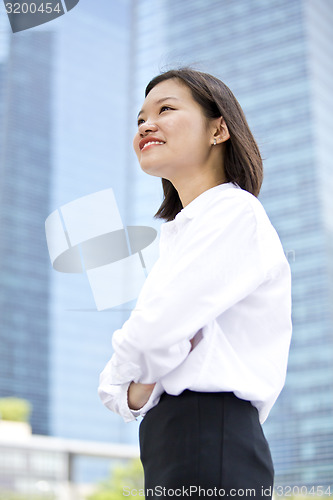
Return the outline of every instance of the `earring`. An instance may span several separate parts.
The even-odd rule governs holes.
[[[214,138],[214,142],[213,145],[216,146],[217,144],[216,138]]]

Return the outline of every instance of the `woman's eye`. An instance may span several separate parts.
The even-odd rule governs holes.
[[[162,112],[166,110],[170,110],[173,109],[169,106],[165,105],[161,107],[160,112]]]
[[[164,111],[175,109],[167,105],[165,105],[160,108],[160,113],[162,113]],[[142,119],[138,119],[137,125],[140,126],[143,122],[144,124],[145,120],[141,118]]]

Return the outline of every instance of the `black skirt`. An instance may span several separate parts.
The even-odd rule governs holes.
[[[165,393],[161,396],[159,404],[146,413],[139,427],[140,455],[144,470],[146,499],[151,499],[175,497],[186,498],[220,497],[246,498],[250,497],[270,499],[272,495],[274,471],[270,450],[259,420],[258,411],[250,402],[238,398],[231,392],[205,393],[186,390],[178,396],[172,396]]]

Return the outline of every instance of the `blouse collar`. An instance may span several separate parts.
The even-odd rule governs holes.
[[[210,200],[214,198],[216,194],[222,191],[232,188],[237,188],[241,189],[239,185],[235,183],[231,182],[226,182],[213,187],[205,191],[198,196],[187,205],[176,215],[175,220],[193,219],[197,214],[201,212],[204,207]]]

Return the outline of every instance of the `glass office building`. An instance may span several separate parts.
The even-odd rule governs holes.
[[[128,154],[132,140],[127,127],[128,114],[130,6],[126,0],[112,5],[106,0],[96,5],[84,1],[64,16],[37,28],[12,34],[5,13],[1,12],[1,35],[0,86],[0,166],[1,172],[0,189],[0,265],[1,269],[0,336],[0,396],[16,396],[28,399],[33,407],[31,422],[34,433],[70,438],[119,443],[137,443],[137,424],[127,425],[121,419],[104,408],[97,395],[99,373],[112,353],[111,340],[112,332],[121,326],[129,314],[130,305],[103,312],[97,312],[86,274],[58,273],[52,269],[46,244],[44,224],[49,214],[70,201],[112,187],[124,225],[135,224],[129,219],[131,199],[128,192],[127,172]],[[76,480],[86,480],[108,474],[106,463],[82,458],[77,461]]]
[[[131,224],[127,217],[127,205],[133,202],[127,195],[127,152],[131,145],[131,138],[127,130],[127,103],[130,20],[128,2],[111,3],[106,0],[97,5],[86,2],[82,2],[65,16],[56,20],[56,45],[54,62],[53,113],[53,131],[54,163],[49,213],[74,200],[107,188],[113,189],[119,210],[124,224]],[[129,443],[137,440],[137,425],[126,425],[120,418],[104,408],[98,398],[97,391],[99,373],[112,353],[111,340],[113,331],[120,327],[129,314],[124,306],[109,311],[97,312],[86,274],[67,274],[53,271],[50,264],[50,335],[51,341],[50,372],[52,392],[51,399],[50,427],[52,435],[73,438]]]
[[[264,183],[259,197],[279,234],[291,267],[293,280],[293,337],[286,385],[264,426],[271,447],[276,470],[276,485],[330,485],[333,477],[333,393],[332,248],[332,184],[329,144],[332,128],[332,96],[332,29],[333,4],[329,1],[281,0],[262,2],[257,0],[221,1],[192,1],[161,0],[152,9],[150,1],[134,2],[135,50],[134,64],[138,91],[134,97],[136,109],[140,109],[145,86],[151,77],[163,70],[187,64],[220,77],[233,91],[243,108],[262,152],[265,168]]]
[[[75,9],[46,25],[14,35],[1,27],[0,67],[0,202],[1,334],[0,396],[17,395],[30,399],[34,405],[33,426],[35,432],[71,438],[129,443],[137,442],[137,423],[125,424],[101,405],[97,395],[98,375],[111,353],[111,334],[128,317],[132,304],[97,313],[86,275],[59,273],[53,270],[49,261],[44,234],[44,221],[51,212],[76,199],[109,187],[113,188],[124,225],[160,226],[153,216],[161,201],[161,180],[145,175],[138,166],[131,145],[136,126],[136,115],[143,101],[145,84],[156,74],[171,67],[189,64],[220,77],[233,91],[243,108],[265,159],[264,183],[259,197],[279,234],[291,267],[293,280],[293,337],[286,385],[264,427],[273,454],[277,485],[329,485],[333,474],[333,379],[332,375],[333,339],[332,334],[333,232],[329,145],[332,127],[331,67],[333,4],[328,0],[272,0],[268,3],[257,0],[157,0],[153,5],[146,0],[132,0],[90,2],[82,0]],[[1,13],[1,26],[6,26]]]
[[[35,429],[44,434],[49,432],[50,392],[49,350],[50,342],[49,317],[49,295],[50,285],[45,240],[42,230],[45,215],[49,209],[50,184],[52,175],[51,162],[51,65],[53,44],[52,33],[28,33],[24,38],[13,38],[2,58],[0,73],[1,84],[0,165],[0,315],[1,319],[0,338],[1,352],[0,375],[0,396],[26,396],[37,411],[33,412],[32,423]]]
[[[129,443],[137,440],[137,425],[126,426],[121,419],[104,408],[97,395],[99,373],[112,353],[111,342],[112,332],[121,325],[129,314],[128,307],[97,313],[86,274],[60,274],[52,269],[46,244],[44,224],[49,214],[63,205],[83,196],[112,187],[124,224],[132,224],[127,215],[131,199],[127,193],[127,153],[132,140],[127,128],[130,18],[128,1],[122,1],[115,6],[105,1],[96,6],[84,2],[62,17],[40,27],[12,34],[5,13],[1,12],[1,54],[0,69],[1,165],[0,198],[1,334],[0,396],[17,396],[26,398],[33,404],[32,423],[34,433],[74,438]]]

